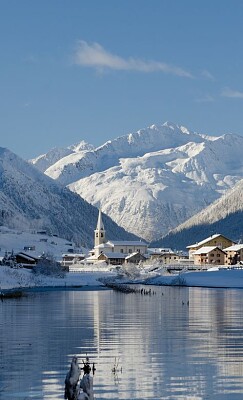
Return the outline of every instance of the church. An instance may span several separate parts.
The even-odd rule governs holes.
[[[138,264],[140,261],[144,261],[148,258],[147,250],[148,244],[142,241],[120,241],[106,240],[106,234],[104,226],[102,219],[102,214],[100,209],[96,228],[94,232],[94,247],[92,251],[91,249],[90,255],[86,260],[90,262],[99,262],[104,261],[109,264],[118,265],[130,262]]]

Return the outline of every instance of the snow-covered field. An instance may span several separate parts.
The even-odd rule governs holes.
[[[75,273],[71,272],[66,274],[64,278],[60,278],[34,274],[32,271],[24,268],[15,269],[5,266],[0,266],[0,289],[4,290],[13,289],[25,288],[44,287],[74,287],[81,286],[79,287],[90,286],[88,287],[104,286],[99,280],[100,278],[116,276],[117,275],[112,272],[108,269],[102,269],[98,272],[97,268],[89,271],[79,272]]]
[[[6,252],[11,252],[13,250],[15,254],[19,252],[23,252],[33,257],[39,258],[43,253],[52,255],[57,261],[61,261],[62,255],[63,253],[67,253],[71,248],[74,253],[83,253],[87,254],[89,250],[82,247],[76,249],[75,243],[62,238],[45,234],[38,233],[33,230],[28,232],[20,230],[12,229],[6,228],[8,227],[1,226],[0,231],[0,256],[3,257]],[[25,250],[28,248],[33,250]]]
[[[67,272],[64,278],[51,277],[42,275],[35,275],[32,271],[23,268],[19,269],[15,269],[4,266],[0,266],[0,289],[4,290],[24,288],[53,287],[67,288],[76,287],[104,287],[104,284],[99,280],[108,278],[118,282],[134,284],[134,283],[156,285],[162,285],[200,287],[229,288],[243,288],[243,269],[227,269],[197,272],[187,272],[174,275],[162,275],[150,272],[132,275],[124,274],[122,279],[116,270],[108,267],[100,266],[88,267],[87,269],[83,268],[81,272]]]

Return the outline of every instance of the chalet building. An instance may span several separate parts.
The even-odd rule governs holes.
[[[77,253],[69,253],[62,254],[62,258],[61,265],[64,267],[75,266],[73,265],[78,264],[85,259],[85,254]]]
[[[220,234],[215,234],[199,242],[189,246],[187,246],[187,249],[189,249],[189,259],[193,259],[194,257],[195,252],[202,248],[202,247],[209,246],[217,247],[220,249],[224,249],[235,244],[233,241]]]
[[[141,262],[142,262],[146,261],[147,257],[139,252],[135,252],[135,253],[130,254],[126,256],[125,261],[126,263],[130,263],[139,264]]]
[[[19,252],[19,253],[15,255],[15,259],[17,264],[21,264],[21,266],[27,268],[31,268],[37,264],[38,260],[38,258],[31,256],[28,254],[21,252]]]
[[[163,264],[168,264],[177,263],[180,258],[181,258],[181,254],[177,253],[176,253],[169,248],[151,248],[147,250],[149,251],[150,259],[154,261],[155,260]],[[183,260],[185,257],[186,256],[183,256]]]
[[[194,257],[194,265],[203,265],[207,264],[218,265],[224,265],[226,256],[226,252],[216,246],[204,246],[195,251],[193,255]]]
[[[235,245],[225,248],[224,250],[226,253],[226,257],[225,264],[228,265],[234,265],[238,263],[243,262],[243,244],[235,244]]]
[[[143,255],[147,254],[147,243],[140,241],[114,241],[112,240],[106,241],[106,234],[102,218],[101,210],[100,209],[97,224],[97,226],[94,232],[95,235],[94,240],[94,247],[86,261],[90,262],[105,261],[108,263],[115,265],[122,264],[126,262],[137,262],[147,258]]]

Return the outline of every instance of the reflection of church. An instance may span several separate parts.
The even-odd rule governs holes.
[[[102,214],[100,209],[98,219],[97,226],[95,230],[94,247],[93,251],[91,249],[90,255],[87,260],[93,262],[104,261],[108,263],[117,265],[122,264],[126,262],[138,263],[147,259],[147,244],[142,241],[114,241],[112,240],[106,241],[106,237],[104,225],[102,219]]]

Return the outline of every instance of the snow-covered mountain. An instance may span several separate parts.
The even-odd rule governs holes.
[[[219,136],[210,136],[193,132],[171,123],[167,123],[158,126],[153,125],[140,131],[119,137],[93,150],[83,150],[67,155],[48,168],[45,173],[65,185],[94,205],[101,205],[104,212],[125,229],[150,241],[159,238],[217,199],[243,177],[243,165],[242,161],[243,137],[230,134]]]
[[[151,246],[167,246],[178,249],[184,249],[189,245],[195,242],[198,242],[211,235],[217,233],[223,234],[233,240],[237,241],[243,239],[243,179],[232,188],[228,190],[222,197],[214,202],[206,208],[192,217],[188,220],[174,229],[167,235],[158,241],[152,243]]]
[[[68,146],[67,148],[57,148],[57,147],[52,149],[47,153],[41,155],[29,161],[36,166],[39,170],[43,172],[58,161],[63,158],[69,155],[82,152],[83,151],[90,150],[94,149],[94,146],[84,141],[81,141],[81,142],[75,145]]]
[[[4,225],[12,228],[17,228],[22,230],[33,229],[44,229],[66,239],[75,241],[80,245],[90,248],[93,244],[93,233],[96,226],[98,215],[98,210],[65,187],[39,171],[27,162],[23,160],[13,153],[6,149],[0,147],[0,225]],[[134,238],[134,236],[125,232],[122,228],[118,227],[110,218],[104,215],[104,221],[108,237],[114,239],[125,239]]]

